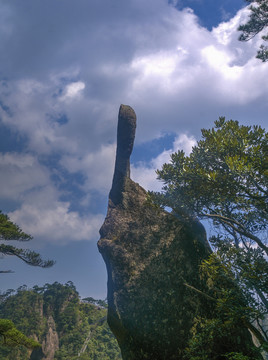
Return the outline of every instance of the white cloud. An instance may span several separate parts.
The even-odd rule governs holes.
[[[87,213],[87,216],[81,216],[77,211],[71,211],[69,202],[60,200],[60,193],[53,184],[51,180],[48,168],[40,164],[36,158],[32,155],[26,155],[15,153],[7,153],[5,154],[0,154],[0,198],[16,201],[17,205],[17,210],[9,212],[10,218],[21,227],[24,231],[45,242],[66,243],[71,241],[86,240],[96,240],[98,237],[98,231],[103,220],[103,215]]]
[[[192,149],[197,143],[195,138],[186,134],[180,134],[180,135],[176,137],[174,142],[173,145],[173,152],[180,150],[183,150],[187,156],[188,155],[191,153]]]
[[[3,81],[0,85],[0,96],[4,104],[11,111],[7,111],[0,106],[0,117],[3,123],[14,131],[26,137],[28,141],[27,145],[29,150],[41,155],[56,152],[72,153],[81,154],[84,150],[93,149],[102,145],[99,138],[106,131],[105,124],[107,121],[107,113],[109,110],[109,106],[102,107],[100,101],[84,99],[80,94],[85,87],[84,82],[71,83],[66,86],[63,97],[58,95],[63,85],[63,81],[56,82],[54,77],[53,77],[45,84],[33,79],[14,81],[7,84]],[[63,125],[56,121],[63,115],[65,115],[67,122]]]
[[[249,8],[243,8],[245,9],[239,11],[236,15],[227,21],[225,22],[220,23],[217,27],[214,27],[212,31],[212,35],[216,38],[217,42],[222,45],[227,46],[233,43],[236,43],[237,41],[238,36],[241,34],[237,32],[239,25],[246,22],[250,13],[251,12],[247,9]]]
[[[9,153],[0,154],[0,198],[4,199],[8,199],[20,201],[24,199],[24,194],[36,188],[42,188],[40,187],[45,186],[50,182],[49,177],[50,175],[48,169],[45,167],[40,165],[35,157],[31,155],[27,154]]]
[[[166,76],[170,76],[173,72],[175,70],[176,66],[177,59],[171,54],[163,52],[161,52],[156,54],[147,56],[148,57],[136,58],[134,61],[132,65],[135,70],[141,71],[144,75],[145,76],[155,76],[153,75],[159,76],[165,78]]]
[[[162,187],[162,183],[156,179],[156,170],[161,168],[164,163],[170,162],[170,158],[171,154],[179,150],[183,150],[188,156],[196,144],[195,138],[186,134],[179,134],[174,140],[173,144],[172,149],[165,150],[161,153],[155,158],[153,158],[149,164],[141,163],[131,167],[131,176],[134,181],[139,183],[143,187],[147,190],[160,191]]]
[[[178,11],[164,0],[132,1],[119,0],[116,5],[107,0],[84,2],[74,8],[72,1],[66,0],[63,8],[58,2],[48,0],[50,5],[42,1],[35,6],[34,19],[28,9],[16,0],[4,6],[4,32],[0,37],[0,46],[6,50],[0,54],[1,72],[7,76],[0,83],[0,121],[14,133],[24,136],[26,155],[10,153],[0,155],[1,176],[0,198],[19,202],[18,209],[11,214],[28,232],[57,241],[74,240],[93,237],[100,220],[98,213],[85,218],[72,209],[71,201],[61,201],[61,192],[51,178],[52,171],[49,159],[57,157],[58,171],[65,171],[64,176],[80,173],[84,178],[84,184],[75,185],[87,193],[82,201],[87,207],[92,194],[108,193],[112,179],[114,163],[117,114],[120,103],[130,104],[135,109],[138,118],[136,144],[154,139],[162,133],[171,131],[178,134],[172,148],[164,151],[149,162],[132,167],[132,177],[147,189],[160,189],[161,183],[156,181],[155,170],[169,160],[170,153],[182,147],[188,154],[196,140],[185,133],[200,137],[200,129],[212,126],[215,119],[222,115],[250,124],[255,123],[264,125],[267,117],[268,67],[254,58],[260,42],[259,36],[246,43],[238,42],[237,26],[247,18],[247,10],[243,9],[234,17],[209,31],[198,24],[198,19],[191,10]],[[47,30],[48,24],[57,24],[52,36]],[[39,163],[38,158],[48,159],[46,165]],[[33,22],[40,25],[33,31]]]
[[[50,206],[42,206],[42,204],[33,203],[33,204],[24,203],[22,207],[9,214],[11,220],[20,225],[25,232],[30,234],[35,238],[47,243],[65,244],[69,242],[85,240],[94,241],[98,240],[98,231],[100,228],[103,221],[103,215],[93,214],[88,214],[87,216],[81,217],[78,212],[70,211],[70,204],[67,202],[54,201]]]
[[[5,103],[12,111],[12,117],[2,112],[2,118],[5,123],[24,133],[29,139],[30,148],[41,153],[57,151],[67,152],[79,157],[88,151],[95,151],[103,145],[114,141],[118,106],[122,103],[133,105],[140,119],[137,142],[151,140],[164,131],[198,132],[200,127],[205,127],[220,115],[224,115],[247,121],[261,122],[267,110],[264,100],[268,95],[267,66],[254,58],[259,44],[258,36],[249,43],[239,43],[237,28],[240,22],[244,22],[248,13],[244,8],[234,17],[209,31],[198,24],[198,20],[190,8],[180,12],[161,0],[156,0],[154,4],[154,10],[149,14],[145,13],[152,3],[136,2],[124,3],[119,11],[107,5],[111,15],[103,14],[104,18],[92,23],[82,16],[78,24],[85,30],[80,33],[73,17],[62,20],[58,25],[58,32],[50,40],[49,51],[54,63],[41,62],[43,77],[32,68],[32,77],[8,82],[9,90],[2,88],[2,95]],[[63,127],[50,119],[65,114],[69,121]],[[95,1],[91,4],[81,6],[78,12],[86,12],[85,8],[97,11],[101,8]],[[31,27],[27,28],[26,38],[31,36]],[[65,34],[66,26],[70,35],[67,42]],[[59,45],[58,52],[52,51],[55,45]],[[57,42],[62,39],[62,46]],[[56,17],[57,13],[50,15]]]
[[[63,95],[60,99],[64,101],[67,101],[78,97],[85,88],[85,83],[81,81],[77,81],[79,82],[74,82],[67,85]]]
[[[114,144],[111,145],[103,146],[98,151],[90,153],[85,154],[81,157],[69,156],[64,156],[61,161],[61,165],[65,168],[71,173],[80,173],[84,174],[87,178],[83,187],[86,191],[94,190],[100,192],[108,192],[111,186],[114,167],[115,157],[115,151],[116,149]]]
[[[63,134],[59,131],[59,124],[51,119],[51,115],[58,114],[54,109],[54,101],[52,97],[54,89],[50,87],[50,84],[45,84],[33,79],[26,79],[7,83],[3,81],[0,88],[0,95],[4,104],[10,111],[0,108],[0,116],[3,123],[14,131],[27,138],[28,142],[28,149],[40,154],[47,154],[56,150],[59,151],[66,149],[66,139]],[[68,147],[71,150],[75,146],[73,141],[69,138]]]
[[[162,187],[162,185],[159,180],[158,182],[156,179],[156,168],[149,164],[144,164],[142,163],[137,166],[133,167],[132,165],[131,170],[131,178],[146,190],[156,191],[160,191]]]
[[[133,96],[137,102],[142,98],[155,100],[156,115],[159,107],[166,101],[166,109],[160,113],[162,119],[164,111],[168,112],[169,118],[164,120],[165,125],[175,127],[173,110],[178,109],[178,114],[186,114],[186,109],[190,115],[186,115],[189,121],[188,126],[194,127],[193,121],[198,113],[205,105],[208,112],[210,108],[214,112],[215,104],[219,108],[230,106],[240,108],[241,114],[246,113],[240,106],[245,105],[254,107],[254,102],[258,102],[263,93],[267,94],[268,88],[267,83],[263,78],[263,72],[267,73],[267,67],[254,58],[258,47],[258,38],[252,40],[251,44],[239,42],[237,28],[241,20],[245,18],[246,10],[241,10],[235,17],[228,22],[221,24],[210,32],[193,23],[193,13],[184,13],[184,24],[191,23],[192,28],[179,29],[178,36],[171,48],[163,53],[162,51],[152,53],[134,60],[132,65],[139,73],[133,87]],[[149,106],[154,107],[152,102],[143,102]],[[254,79],[249,75],[254,72]],[[190,98],[194,106],[189,103]],[[153,125],[160,125],[159,123]]]

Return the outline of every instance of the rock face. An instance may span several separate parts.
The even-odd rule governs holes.
[[[30,360],[53,360],[55,356],[56,351],[59,350],[59,340],[58,333],[57,333],[55,321],[52,315],[49,315],[48,318],[43,319],[44,322],[46,322],[46,329],[44,334],[43,335],[42,347],[38,349],[33,350],[31,353]],[[36,335],[33,335],[34,339],[38,342],[40,342],[40,341]],[[43,316],[43,308],[42,310],[42,318]]]
[[[51,314],[48,318],[47,323],[48,328],[45,340],[42,343],[42,348],[43,352],[45,355],[45,360],[53,360],[54,358],[55,353],[59,348],[59,339],[58,334],[56,330],[56,325],[54,320]]]
[[[182,222],[171,214],[149,204],[147,200],[146,191],[136,183],[131,180],[129,175],[129,158],[133,147],[136,124],[136,117],[134,111],[129,106],[121,105],[119,112],[118,122],[117,155],[112,188],[110,192],[107,216],[100,232],[101,238],[97,244],[106,264],[108,275],[108,322],[119,343],[122,353],[123,359],[131,360],[146,359],[179,359],[182,352],[186,345],[195,315],[202,315],[203,309],[207,310],[210,305],[203,302],[207,301],[184,285],[188,283],[202,290],[202,286],[198,274],[198,268],[203,259],[209,255],[210,251],[203,226],[197,221]]]
[[[107,359],[117,360],[122,359],[118,344],[107,325],[106,320],[107,310],[96,300],[90,297],[81,300],[79,295],[74,285],[71,281],[64,285],[57,282],[53,284],[46,284],[43,288],[36,286],[32,289],[25,288],[10,294],[4,299],[2,297],[0,305],[0,318],[12,320],[16,327],[22,331],[27,336],[38,342],[42,346],[33,350],[22,346],[13,346],[7,347],[0,340],[0,360],[51,360],[55,359],[68,360],[96,359],[100,360]]]
[[[203,226],[196,220],[183,220],[149,203],[146,191],[130,179],[129,161],[134,141],[136,125],[136,114],[130,106],[121,105],[118,118],[117,149],[115,169],[111,192],[110,190],[107,216],[100,230],[101,238],[97,244],[105,261],[108,274],[108,323],[118,341],[124,360],[174,360],[185,359],[183,354],[191,334],[191,329],[196,317],[211,319],[215,313],[215,303],[203,295],[207,292],[206,284],[201,281],[199,273],[199,265],[211,252]],[[218,353],[239,352],[251,355],[251,338],[247,329],[238,324],[227,338],[221,338],[216,345]]]

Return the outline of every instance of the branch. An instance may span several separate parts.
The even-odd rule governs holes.
[[[233,236],[235,243],[236,248],[238,249],[239,247],[239,240],[236,233],[232,228],[230,229],[224,224],[222,224],[222,225],[226,232],[230,234],[232,236]],[[244,243],[243,238],[242,240],[243,244],[247,247]]]
[[[262,292],[258,287],[259,286],[257,286],[250,281],[249,280],[249,284],[254,288],[261,300],[266,309],[268,310],[268,301],[267,301],[265,296]]]
[[[226,217],[222,215],[217,214],[213,214],[201,213],[201,216],[218,218],[220,220],[226,223],[228,222],[233,223],[240,227],[244,229],[243,225],[236,221],[236,220]]]
[[[244,318],[241,319],[244,324],[252,333],[258,340],[261,346],[264,344],[267,344],[267,342],[261,332],[252,325],[249,321]],[[201,291],[190,285],[186,283],[184,283],[185,286],[193,290],[199,294],[213,301],[217,301],[218,300],[214,298]]]
[[[243,235],[249,238],[257,243],[262,250],[264,250],[267,255],[268,255],[268,247],[262,243],[262,241],[256,236],[250,233],[245,229],[243,225],[242,225],[238,222],[234,220],[223,216],[218,214],[201,214],[202,216],[212,218],[217,218],[217,219],[231,227],[231,228],[242,235]],[[236,224],[237,226],[237,227],[235,226]]]
[[[267,342],[268,342],[268,338],[267,334],[268,330],[266,332],[263,326],[261,324],[259,320],[261,319],[257,318],[256,320],[258,325],[261,330],[261,331]]]
[[[268,195],[268,193],[267,189],[262,188],[257,182],[254,178],[254,177],[249,176],[250,180],[253,182],[257,189],[267,195]]]
[[[248,321],[244,318],[243,317],[242,321],[244,324],[257,339],[259,342],[261,346],[265,344],[268,344],[261,332],[253,325]]]
[[[13,246],[9,245],[0,244],[0,254],[7,255],[15,256],[17,257],[29,265],[43,267],[43,268],[47,268],[53,266],[55,262],[51,260],[42,260],[41,256],[33,251],[17,248]]]
[[[200,294],[205,297],[209,299],[209,300],[216,301],[217,301],[216,299],[212,297],[198,289],[186,283],[184,283],[184,285],[192,290],[193,290],[199,294]]]

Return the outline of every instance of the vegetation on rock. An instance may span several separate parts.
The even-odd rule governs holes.
[[[178,195],[175,190],[171,195],[170,202],[175,201],[175,212],[169,213],[160,208],[152,205],[145,190],[130,179],[128,168],[129,160],[134,138],[133,112],[129,114],[120,108],[118,120],[117,154],[113,184],[110,192],[107,215],[100,232],[101,238],[97,244],[106,264],[108,275],[108,322],[120,345],[123,358],[127,360],[173,360],[183,359],[184,355],[186,360],[203,359],[217,360],[233,353],[236,357],[241,353],[245,356],[259,358],[259,354],[255,351],[250,334],[245,325],[237,321],[225,322],[226,328],[210,347],[206,350],[206,343],[203,343],[203,355],[198,354],[197,348],[191,348],[191,328],[195,341],[194,328],[198,329],[197,319],[201,319],[202,323],[208,324],[207,320],[220,319],[220,313],[206,278],[200,279],[200,266],[204,260],[208,260],[211,250],[206,237],[205,229],[198,220],[184,209],[180,202],[176,203]],[[172,180],[176,184],[180,171],[171,169]],[[198,190],[202,184],[198,179],[191,185]],[[229,280],[233,288],[239,289],[234,282]],[[160,195],[160,202],[165,199],[165,194]],[[195,167],[190,175],[196,176]],[[189,204],[185,200],[186,208]],[[179,154],[178,159],[184,155]]]
[[[162,170],[157,170],[158,178],[164,182],[163,193],[150,193],[151,199],[158,205],[170,207],[175,215],[181,218],[189,218],[210,219],[213,225],[214,233],[210,239],[215,251],[201,266],[201,274],[206,282],[208,290],[204,293],[191,287],[192,291],[195,291],[215,303],[215,312],[213,318],[198,318],[192,330],[192,338],[189,343],[188,352],[189,359],[199,359],[204,347],[211,350],[204,359],[217,359],[221,356],[231,356],[226,349],[226,353],[220,353],[217,344],[221,344],[221,339],[229,332],[232,325],[244,326],[249,329],[258,341],[261,350],[268,350],[268,337],[267,330],[261,324],[268,312],[267,299],[268,286],[267,241],[267,201],[268,165],[267,161],[268,147],[268,134],[260,126],[242,126],[236,121],[227,121],[221,117],[212,129],[202,131],[202,138],[192,150],[190,155],[186,156],[182,150],[171,155],[171,162],[163,165]],[[231,337],[236,338],[235,333]],[[239,356],[244,354],[242,350]]]
[[[13,346],[22,345],[28,348],[33,349],[40,346],[37,342],[27,337],[20,331],[15,327],[14,323],[9,320],[5,319],[0,319],[0,334],[2,343],[7,346]],[[22,260],[29,265],[42,267],[45,268],[51,267],[55,262],[51,260],[43,260],[39,254],[33,251],[18,248],[12,245],[8,245],[1,243],[0,246],[0,254],[3,256],[12,255],[10,256],[15,256]],[[20,241],[28,241],[32,239],[32,236],[23,232],[19,226],[10,221],[9,217],[0,211],[0,240],[3,241],[15,240]],[[11,270],[1,270],[0,273],[7,273],[11,272]],[[7,292],[3,297],[2,293],[1,300],[11,292]]]
[[[8,346],[13,347],[21,345],[25,346],[27,348],[32,349],[40,347],[40,344],[35,341],[32,339],[28,338],[22,333],[18,330],[16,328],[13,322],[9,320],[5,319],[0,319],[0,330],[1,344]]]
[[[86,301],[81,301],[77,292],[72,282],[63,285],[56,282],[53,284],[47,284],[43,287],[34,286],[31,290],[25,286],[21,287],[16,291],[10,291],[6,294],[2,294],[2,300],[0,306],[0,317],[4,317],[13,321],[17,328],[25,334],[42,344],[42,349],[36,349],[30,352],[25,346],[18,346],[15,348],[11,348],[4,345],[0,345],[0,360],[25,360],[32,359],[39,360],[44,359],[67,360],[72,360],[93,358],[97,360],[105,360],[112,359],[117,360],[121,359],[120,352],[117,343],[108,327],[106,320],[106,314],[107,310],[104,307],[95,305]],[[51,342],[51,333],[57,341]]]

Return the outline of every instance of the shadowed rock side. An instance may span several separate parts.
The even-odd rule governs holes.
[[[122,195],[124,188],[124,184],[125,178],[130,178],[130,156],[132,152],[135,137],[136,125],[136,115],[133,109],[129,106],[121,105],[120,107],[118,119],[117,138],[117,144],[116,159],[115,168],[112,186],[109,196],[114,205],[119,204],[122,200]]]
[[[118,126],[118,141],[116,165],[112,188],[110,193],[107,216],[100,231],[101,238],[97,244],[106,264],[108,275],[108,322],[119,343],[124,360],[142,360],[146,359],[157,360],[163,360],[182,359],[181,354],[187,343],[194,318],[209,313],[211,304],[205,298],[185,286],[185,282],[199,289],[205,289],[199,278],[199,266],[203,259],[207,257],[211,251],[207,241],[205,231],[202,225],[196,221],[183,222],[172,215],[149,204],[146,200],[146,191],[129,177],[129,159],[132,149],[135,135],[136,119],[134,111],[128,106],[121,105],[119,113]]]

